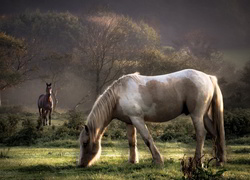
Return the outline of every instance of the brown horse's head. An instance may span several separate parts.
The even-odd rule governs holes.
[[[100,157],[101,149],[100,141],[96,142],[93,142],[93,138],[91,137],[91,133],[87,125],[85,125],[85,126],[81,132],[80,135],[80,153],[79,162],[79,166],[83,167],[87,167],[92,165],[95,161],[96,160]]]
[[[47,85],[46,90],[46,94],[51,95],[52,94],[52,90],[51,83],[50,84],[46,83],[46,87]]]

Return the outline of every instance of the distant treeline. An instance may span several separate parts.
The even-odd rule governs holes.
[[[224,95],[225,103],[225,108],[234,107],[250,107],[250,61],[246,64],[244,69],[238,70],[231,64],[223,59],[223,54],[215,48],[215,43],[211,37],[201,30],[195,30],[186,34],[171,46],[163,46],[161,43],[161,38],[155,29],[148,24],[142,21],[136,21],[124,15],[102,10],[95,11],[79,16],[66,12],[43,12],[37,11],[26,11],[17,15],[0,16],[0,94],[13,87],[21,87],[25,81],[25,86],[29,86],[35,81],[52,83],[53,89],[53,97],[55,101],[55,105],[59,107],[69,99],[73,98],[74,94],[81,92],[81,97],[75,99],[74,106],[70,105],[70,108],[79,107],[79,105],[84,104],[90,99],[92,101],[114,80],[124,74],[136,72],[147,75],[151,75],[164,74],[187,68],[194,68],[217,76]],[[83,84],[79,87],[79,82]],[[73,86],[77,88],[72,89]]]

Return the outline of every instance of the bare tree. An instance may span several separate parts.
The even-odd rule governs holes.
[[[114,14],[99,14],[86,17],[84,24],[85,30],[80,46],[80,50],[83,56],[81,60],[81,67],[85,67],[81,69],[85,75],[89,73],[89,78],[94,82],[95,90],[95,98],[101,93],[102,89],[120,75],[124,73],[125,68],[131,67],[140,56],[139,55],[143,49],[147,46],[154,46],[158,40],[158,36],[156,32],[151,28],[145,25],[145,23],[137,24],[130,19],[123,16],[119,16]],[[149,43],[150,40],[153,43]]]
[[[18,85],[19,84],[32,78],[30,73],[35,70],[35,67],[31,65],[31,63],[34,57],[34,54],[30,54],[29,51],[28,47],[24,42],[23,40],[17,39],[13,37],[1,32],[0,35],[0,107],[1,105],[1,93],[7,88]]]
[[[69,67],[69,63],[71,60],[71,55],[67,54],[62,55],[54,52],[55,53],[52,53],[48,56],[44,58],[42,63],[43,67],[43,68],[39,70],[39,77],[42,81],[48,83],[46,82],[52,83],[52,96],[54,100],[54,104],[53,111],[55,111],[57,106],[59,102],[59,100],[57,96],[59,91],[63,88],[68,80],[66,76],[65,77],[65,72]]]

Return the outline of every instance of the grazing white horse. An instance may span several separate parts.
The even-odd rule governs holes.
[[[202,154],[206,131],[208,131],[214,138],[216,146],[216,154],[219,164],[226,162],[225,141],[223,110],[223,102],[222,95],[215,76],[211,76],[199,71],[189,69],[169,74],[157,76],[142,76],[137,73],[126,75],[113,82],[96,101],[87,119],[87,123],[80,134],[80,149],[79,166],[85,167],[91,165],[100,156],[101,150],[101,139],[106,128],[112,119],[117,119],[127,123],[127,134],[130,150],[129,162],[134,163],[138,162],[136,130],[140,133],[145,143],[151,151],[154,162],[158,164],[163,164],[163,159],[154,143],[145,123],[145,121],[152,122],[165,122],[175,118],[182,114],[190,115],[195,129],[197,142],[196,145],[195,157],[197,161],[200,161]]]

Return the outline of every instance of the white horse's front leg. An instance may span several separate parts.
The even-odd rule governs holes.
[[[134,126],[130,124],[127,124],[126,128],[127,130],[127,135],[130,151],[129,158],[129,162],[135,164],[133,163],[138,163],[139,161],[138,153],[137,149],[137,145],[136,130]]]
[[[142,137],[145,143],[149,148],[151,152],[153,159],[156,164],[162,164],[164,163],[163,159],[158,150],[153,141],[153,139],[148,130],[143,118],[139,117],[132,117],[130,118],[133,124],[136,128]]]

